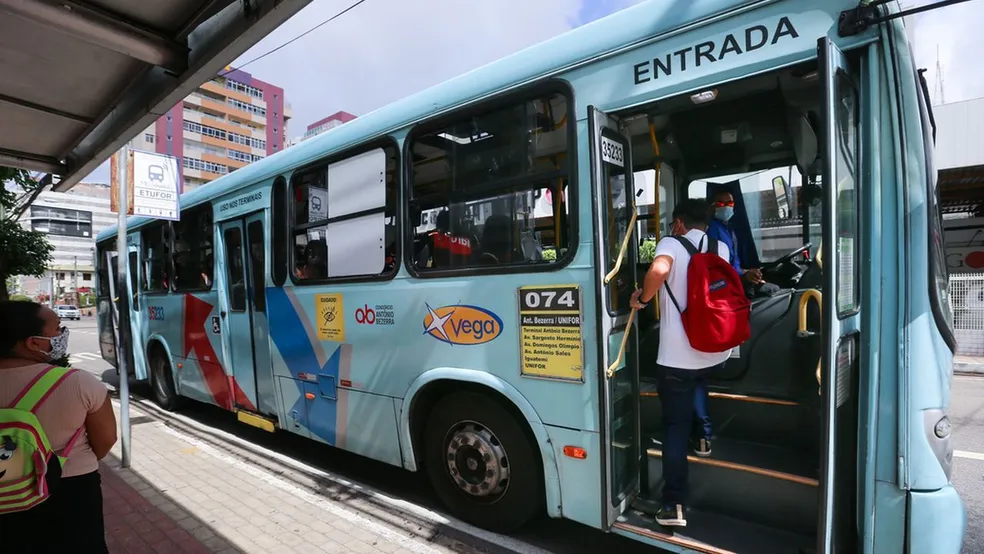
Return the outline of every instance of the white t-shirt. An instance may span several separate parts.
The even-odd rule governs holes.
[[[691,347],[684,328],[681,315],[666,291],[667,287],[671,288],[681,310],[686,310],[688,289],[687,284],[688,267],[690,257],[685,247],[674,237],[664,237],[657,243],[655,256],[666,256],[672,259],[672,266],[666,281],[659,291],[660,323],[660,342],[658,351],[657,364],[680,369],[703,369],[723,363],[730,357],[731,349],[718,353],[709,353],[697,351]],[[707,251],[707,238],[703,231],[692,229],[684,237],[696,247],[704,240],[701,251]],[[726,261],[730,259],[728,246],[718,240],[719,255]]]

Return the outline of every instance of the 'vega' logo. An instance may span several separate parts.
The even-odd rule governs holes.
[[[438,340],[454,345],[472,345],[488,343],[500,335],[503,329],[502,320],[494,313],[481,307],[466,305],[454,305],[435,308],[427,305],[428,312],[423,321],[424,333]]]

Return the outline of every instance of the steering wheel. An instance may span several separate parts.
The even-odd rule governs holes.
[[[813,247],[812,243],[808,243],[773,261],[763,264],[760,269],[763,272],[771,270],[786,264],[793,260],[797,256],[808,251]]]

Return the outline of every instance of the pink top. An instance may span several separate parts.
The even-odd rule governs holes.
[[[87,415],[98,410],[106,400],[108,393],[107,387],[94,376],[82,370],[75,372],[59,384],[40,408],[36,414],[53,448],[57,452],[64,448],[79,428],[83,427]],[[35,364],[21,367],[0,369],[0,406],[8,407],[39,373],[51,364]],[[98,470],[98,461],[91,449],[86,432],[82,433],[73,448],[66,462],[62,473],[63,477],[79,476]]]

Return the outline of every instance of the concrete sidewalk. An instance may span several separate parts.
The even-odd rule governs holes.
[[[958,355],[954,357],[953,370],[958,373],[979,374],[984,374],[984,357],[964,356]]]
[[[143,552],[161,554],[203,554],[213,552],[230,553],[239,551],[218,537],[210,537],[208,543],[203,543],[178,522],[187,522],[185,526],[198,532],[205,528],[204,523],[193,527],[190,520],[191,516],[179,506],[157,493],[133,471],[120,469],[117,460],[102,464],[100,470],[104,500],[104,513],[107,544],[111,553],[116,554]]]
[[[107,538],[112,553],[240,552],[249,553],[380,553],[411,552],[421,554],[439,554],[455,552],[478,553],[488,550],[452,538],[438,530],[414,521],[409,528],[399,516],[382,505],[373,509],[356,501],[360,493],[354,486],[346,495],[333,486],[332,494],[321,495],[294,487],[268,468],[247,464],[195,437],[171,428],[150,413],[131,406],[133,464],[127,471],[119,468],[120,446],[118,442],[103,468]],[[118,415],[120,405],[113,400]]]

